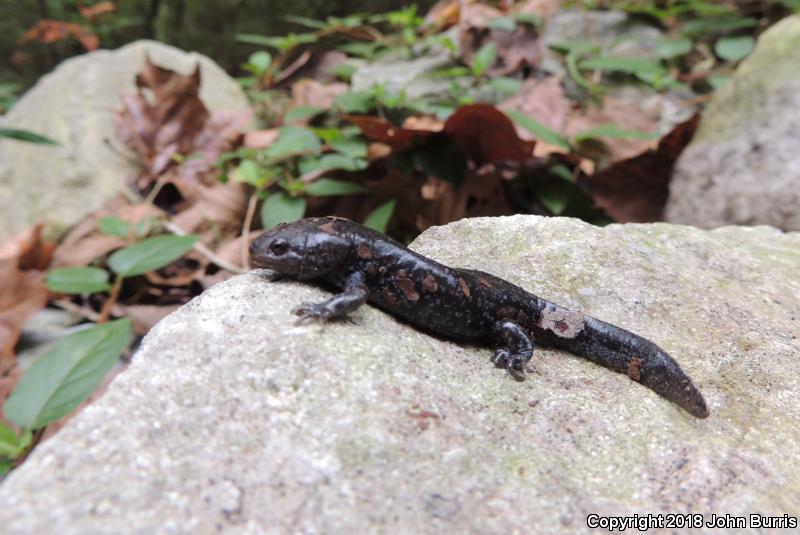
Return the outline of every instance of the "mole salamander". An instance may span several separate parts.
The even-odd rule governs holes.
[[[671,356],[654,343],[624,329],[542,299],[507,281],[481,271],[448,267],[414,252],[383,234],[343,218],[310,218],[279,226],[262,234],[250,247],[252,266],[273,269],[281,275],[300,280],[323,280],[342,291],[322,303],[305,303],[292,310],[302,320],[313,319],[327,321],[343,318],[367,301],[423,330],[448,339],[499,345],[491,360],[497,367],[504,368],[517,380],[522,380],[524,366],[532,357],[534,344],[566,350],[620,373],[624,373],[700,419],[710,414],[703,396]]]

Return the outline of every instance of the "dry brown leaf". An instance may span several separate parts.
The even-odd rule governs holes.
[[[154,64],[148,56],[136,79],[138,91],[136,95],[123,95],[123,108],[116,114],[115,121],[119,137],[137,153],[145,171],[137,182],[140,192],[148,191],[158,179],[174,182],[184,196],[189,195],[195,183],[214,181],[218,172],[213,166],[221,153],[232,148],[241,131],[249,121],[249,113],[209,113],[199,96],[201,76],[199,63],[192,74],[182,75]],[[148,99],[148,92],[153,95]]]
[[[0,247],[0,360],[14,358],[14,348],[27,320],[46,305],[48,292],[44,284],[45,274],[43,270],[50,261],[51,246],[42,243],[41,232],[43,226],[39,225],[20,234]]]
[[[244,146],[248,148],[260,149],[265,148],[272,144],[277,138],[279,134],[278,129],[274,128],[270,129],[247,132],[244,137]]]
[[[90,20],[103,14],[115,12],[115,6],[113,2],[109,1],[104,1],[90,6],[79,6],[78,8],[81,15],[85,18]]]
[[[592,106],[572,111],[564,128],[567,137],[572,137],[577,134],[605,124],[614,124],[623,130],[645,132],[652,132],[657,130],[660,111],[657,107],[645,108],[640,100],[628,99],[621,97],[605,96],[600,107]],[[585,147],[592,151],[585,154],[602,163],[614,162],[635,156],[655,145],[654,141],[645,139],[623,138],[604,138],[600,140],[594,140]]]
[[[128,240],[118,237],[105,234],[99,230],[99,222],[101,218],[108,216],[118,217],[131,224],[136,224],[148,218],[156,218],[162,215],[161,211],[148,203],[130,204],[122,197],[118,196],[109,201],[103,208],[85,218],[68,232],[54,252],[52,267],[85,266],[90,265],[114,250],[123,247],[128,244]]]
[[[518,94],[497,106],[503,111],[517,111],[541,123],[557,133],[563,133],[571,108],[571,103],[564,93],[560,80],[555,76],[549,76],[542,79],[531,79],[525,80]]]
[[[649,149],[634,157],[617,162],[605,170],[582,179],[588,185],[595,204],[603,209],[617,222],[648,222],[661,220],[669,192],[669,184],[675,162],[694,134],[699,120],[699,114],[695,114],[692,118],[678,125],[659,142],[656,149]]]
[[[345,116],[345,119],[357,125],[368,140],[390,146],[395,151],[403,151],[415,144],[423,143],[431,136],[444,134],[452,138],[462,151],[466,158],[478,165],[486,163],[504,161],[522,161],[532,158],[535,142],[523,140],[517,135],[514,125],[508,117],[490,104],[472,104],[458,108],[445,123],[440,134],[430,130],[398,127],[381,118],[369,116]]]
[[[440,0],[428,11],[424,19],[424,26],[431,27],[443,30],[458,24],[460,13],[460,7],[461,1],[457,0]]]
[[[240,228],[246,208],[248,197],[244,186],[237,182],[230,181],[225,183],[215,183],[209,186],[198,184],[194,186],[190,205],[172,218],[173,222],[184,231],[188,233],[196,232],[209,224],[219,228],[223,231]]]
[[[304,79],[293,84],[291,89],[292,103],[291,107],[308,106],[312,106],[327,109],[332,107],[336,97],[349,91],[349,85],[344,83],[339,82],[324,84],[316,80],[308,79]]]
[[[42,19],[27,30],[20,40],[20,44],[30,41],[37,41],[44,44],[49,44],[57,41],[66,39],[71,36],[78,40],[84,48],[88,51],[96,50],[99,45],[99,38],[94,34],[85,30],[79,24],[55,20],[47,19]]]
[[[555,13],[559,11],[563,8],[564,0],[525,0],[514,9],[514,13],[527,14],[533,14],[545,20]]]

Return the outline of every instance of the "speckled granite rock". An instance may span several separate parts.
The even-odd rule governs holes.
[[[185,73],[191,72],[199,60],[202,79],[200,95],[211,111],[240,111],[249,109],[248,101],[238,84],[210,59],[197,53],[188,53],[156,41],[137,41],[114,51],[100,50],[64,61],[51,73],[45,76],[19,100],[3,119],[3,127],[27,129],[59,141],[59,147],[35,145],[4,139],[0,141],[0,243],[36,222],[45,222],[49,235],[56,235],[102,205],[129,183],[139,170],[124,156],[129,149],[114,139],[113,111],[121,107],[121,95],[134,92],[135,75],[141,69],[147,52],[156,64]]]
[[[800,152],[797,147],[800,130],[798,119],[800,98],[800,16],[791,16],[779,22],[762,34],[753,53],[741,63],[731,80],[717,92],[703,114],[700,126],[693,140],[678,160],[670,187],[670,196],[665,213],[668,221],[708,228],[731,224],[748,225],[767,224],[786,230],[800,230]]]
[[[353,323],[294,326],[289,311],[298,302],[323,300],[326,291],[292,282],[269,283],[256,271],[219,284],[161,322],[146,338],[131,367],[111,385],[104,397],[71,421],[0,486],[0,522],[6,535],[37,533],[545,533],[585,531],[586,515],[665,512],[798,514],[800,496],[800,235],[766,227],[705,230],[664,224],[593,227],[574,220],[517,216],[467,220],[427,231],[413,248],[452,265],[485,269],[547,298],[585,311],[651,338],[672,354],[704,392],[712,413],[707,420],[696,419],[628,378],[561,351],[538,350],[523,384],[489,365],[489,349],[458,345],[426,336],[369,306],[356,311]]]

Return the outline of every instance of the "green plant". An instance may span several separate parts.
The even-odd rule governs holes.
[[[0,474],[10,469],[35,443],[36,431],[65,416],[91,395],[127,346],[131,336],[131,321],[126,318],[108,321],[112,306],[116,302],[125,279],[159,269],[182,257],[196,242],[197,236],[158,235],[146,238],[155,222],[148,218],[133,225],[116,217],[106,217],[99,222],[101,232],[131,240],[131,244],[112,253],[107,260],[107,265],[113,274],[113,280],[109,280],[109,272],[98,267],[69,267],[50,270],[44,282],[50,291],[65,294],[91,294],[110,292],[96,324],[89,324],[82,330],[60,339],[32,364],[4,405],[5,418],[20,430],[16,431],[0,421]]]

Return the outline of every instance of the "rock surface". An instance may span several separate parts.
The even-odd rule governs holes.
[[[467,220],[426,231],[413,248],[452,265],[485,269],[554,301],[626,327],[655,341],[671,353],[704,392],[712,415],[699,421],[625,376],[560,351],[537,349],[526,381],[519,384],[489,364],[489,349],[459,345],[427,336],[369,306],[356,311],[353,323],[293,325],[289,310],[299,302],[323,300],[328,294],[319,288],[288,281],[271,283],[255,271],[214,287],[158,324],[148,335],[128,371],[117,379],[104,396],[43,445],[0,486],[0,522],[6,535],[37,533],[545,533],[585,531],[587,514],[706,513],[797,515],[800,503],[800,235],[766,227],[701,230],[664,224],[594,227],[574,220],[518,216]]]
[[[800,134],[797,112],[800,104],[800,16],[791,16],[779,22],[762,34],[753,53],[741,63],[731,80],[716,93],[704,113],[697,133],[676,164],[666,211],[666,220],[708,228],[732,224],[747,225],[767,224],[786,230],[800,230],[800,153],[797,149],[797,140]]]
[[[244,111],[250,106],[239,85],[210,59],[197,53],[188,53],[156,41],[137,41],[114,51],[100,50],[64,61],[21,98],[3,119],[4,127],[23,128],[49,137],[61,143],[58,147],[35,145],[4,139],[0,141],[0,243],[36,222],[45,222],[50,235],[56,235],[102,205],[128,184],[138,171],[126,156],[130,151],[114,138],[113,111],[121,107],[121,95],[134,92],[135,75],[142,67],[146,52],[157,65],[189,74],[200,61],[202,79],[200,96],[211,111]]]

